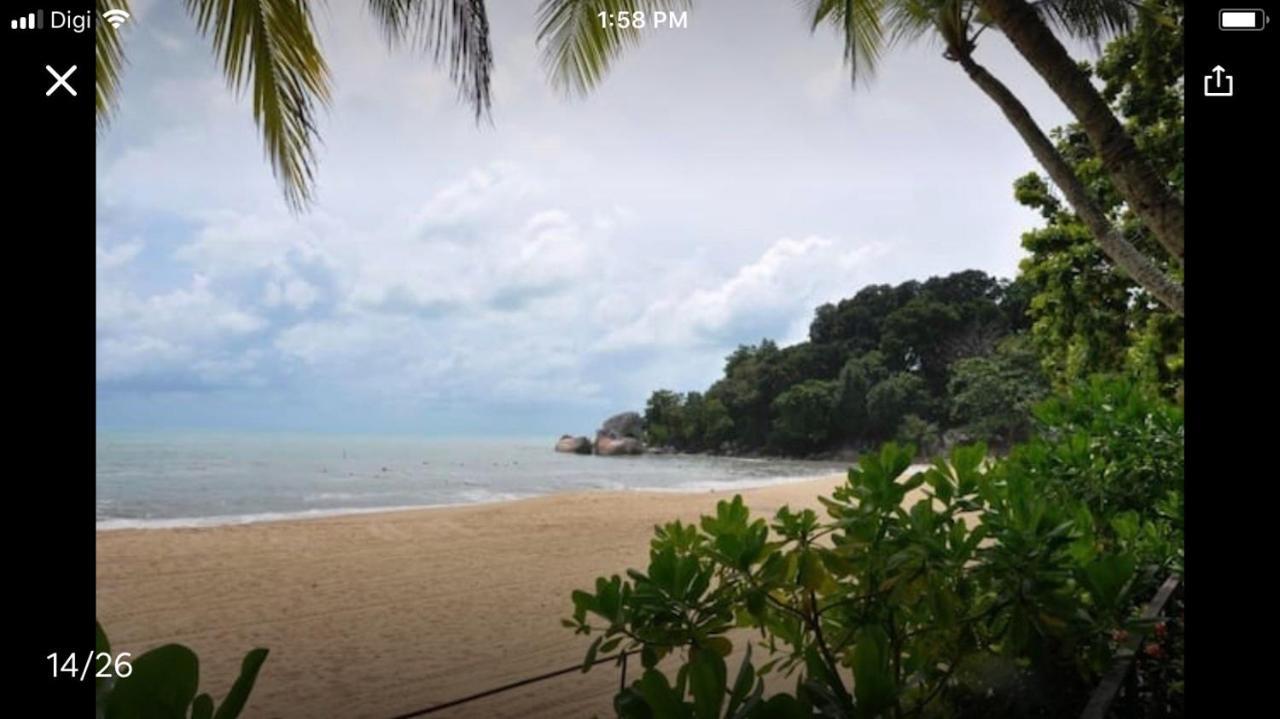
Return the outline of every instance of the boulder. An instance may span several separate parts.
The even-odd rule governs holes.
[[[587,437],[583,436],[576,437],[565,434],[557,442],[555,446],[555,451],[560,452],[579,454],[592,454],[592,443]]]
[[[615,437],[601,430],[597,435],[595,442],[595,454],[603,456],[634,455],[642,454],[645,450],[644,443],[633,437]]]
[[[644,437],[644,420],[637,412],[624,412],[613,416],[606,420],[597,434],[606,434],[614,438],[632,437],[641,441]]]

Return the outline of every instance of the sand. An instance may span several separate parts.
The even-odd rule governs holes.
[[[337,717],[384,719],[582,661],[588,641],[559,624],[572,613],[571,590],[591,587],[596,577],[644,566],[653,525],[677,518],[693,520],[733,493],[603,492],[559,495],[503,503],[216,527],[104,531],[97,534],[97,613],[116,651],[140,652],[167,642],[187,643],[201,658],[201,690],[220,698],[228,689],[245,651],[261,645],[271,651],[244,716],[283,719]],[[574,673],[432,715],[443,717],[612,717],[611,699],[618,686],[617,668],[602,664],[588,674]],[[770,516],[782,505],[819,508],[816,498],[844,480],[841,474],[829,478],[741,491],[753,513]]]

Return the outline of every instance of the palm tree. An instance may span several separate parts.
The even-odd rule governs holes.
[[[1162,303],[1181,315],[1183,311],[1183,288],[1117,230],[1016,96],[972,57],[977,38],[991,23],[982,23],[980,0],[806,0],[814,28],[826,23],[835,26],[844,40],[844,56],[854,80],[862,73],[872,70],[882,51],[894,42],[915,40],[932,31],[945,46],[944,58],[960,64],[972,81],[996,103],[1113,262]],[[539,10],[539,39],[553,83],[569,92],[587,92],[600,81],[612,61],[627,47],[639,41],[642,31],[635,28],[603,27],[596,15],[601,12],[648,11],[670,7],[671,3],[652,0],[544,0]]]
[[[1095,39],[1109,33],[1128,30],[1136,10],[1133,0],[1049,0],[1029,4],[1023,0],[979,0],[978,4],[994,24],[1006,35],[1017,50],[1044,79],[1076,117],[1117,189],[1132,210],[1173,258],[1181,264],[1184,257],[1184,209],[1182,200],[1175,195],[1143,156],[1085,73],[1070,56],[1049,27],[1050,23],[1075,36]]]
[[[251,89],[253,117],[262,134],[264,149],[289,207],[298,212],[313,200],[315,173],[316,112],[329,101],[329,71],[318,45],[308,0],[186,0],[186,8],[200,33],[210,39],[229,86],[236,93]],[[487,116],[490,105],[490,77],[493,63],[484,0],[368,0],[368,6],[389,44],[410,43],[429,52],[437,63],[445,65],[462,99],[470,105],[478,121]],[[109,123],[120,88],[120,75],[125,59],[119,34],[102,21],[96,28],[96,112],[101,128]],[[99,14],[110,8],[127,9],[127,0],[96,0]]]

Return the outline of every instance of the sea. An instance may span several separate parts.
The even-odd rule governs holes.
[[[400,509],[500,502],[564,492],[603,491],[699,492],[742,489],[801,481],[846,470],[847,463],[796,460],[653,454],[625,457],[582,456],[553,452],[555,437],[519,439],[443,439],[410,437],[250,434],[98,433],[96,448],[96,509],[98,530],[220,525]]]

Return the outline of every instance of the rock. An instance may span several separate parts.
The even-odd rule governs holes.
[[[565,434],[557,442],[555,446],[555,451],[560,452],[579,454],[592,454],[592,442],[586,436],[580,436],[576,437]]]
[[[644,439],[644,420],[637,412],[624,412],[613,416],[606,420],[598,432],[617,438],[630,437],[640,440]]]
[[[646,450],[643,442],[633,437],[615,437],[601,430],[597,435],[595,442],[595,454],[603,456],[634,455],[641,454]]]

